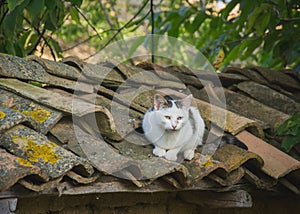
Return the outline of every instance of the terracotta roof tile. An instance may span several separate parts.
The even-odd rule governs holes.
[[[265,173],[274,178],[277,179],[286,175],[292,171],[295,170],[300,169],[300,162],[283,152],[272,146],[261,139],[258,138],[250,133],[246,131],[243,131],[236,136],[237,138],[246,144],[249,150],[259,155],[264,161],[264,165],[262,169]]]

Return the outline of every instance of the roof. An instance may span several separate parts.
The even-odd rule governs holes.
[[[25,59],[8,55],[0,55],[0,198],[19,195],[50,194],[71,195],[93,193],[118,192],[147,192],[189,190],[233,191],[239,189],[259,189],[278,192],[291,192],[299,194],[300,188],[300,158],[299,147],[294,147],[288,155],[280,149],[280,140],[272,136],[276,127],[291,116],[300,112],[300,75],[290,70],[274,71],[259,67],[250,67],[242,68],[230,67],[218,75],[223,87],[216,87],[207,75],[200,76],[200,80],[187,68],[180,66],[161,66],[145,61],[134,66],[111,60],[96,64],[87,63],[73,57],[69,57],[57,62],[32,56]],[[151,105],[153,93],[158,92],[182,97],[187,90],[193,93],[196,105],[210,130],[224,130],[247,145],[248,151],[233,145],[227,144],[217,149],[211,156],[202,151],[212,149],[209,144],[197,149],[194,160],[177,163],[152,156],[152,147],[132,126],[139,126],[139,119]],[[209,97],[220,98],[222,92],[226,97],[226,108],[217,102],[213,104],[209,103]],[[165,78],[165,72],[181,80]],[[226,124],[221,121],[218,116],[226,116]],[[97,136],[99,129],[102,137]]]

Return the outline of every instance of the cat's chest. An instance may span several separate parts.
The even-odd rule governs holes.
[[[177,131],[165,131],[162,137],[158,143],[157,143],[161,148],[168,149],[172,149],[177,147],[181,147],[182,145],[187,143],[189,141],[193,134],[193,132],[189,124],[185,124],[187,125],[181,129]]]

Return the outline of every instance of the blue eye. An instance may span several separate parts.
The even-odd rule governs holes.
[[[170,120],[172,118],[169,116],[165,116],[166,119]]]
[[[184,118],[180,116],[176,118],[178,119],[176,120],[182,120]]]

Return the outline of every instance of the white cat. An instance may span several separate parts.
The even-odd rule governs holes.
[[[190,105],[194,96],[190,95],[181,100],[173,100],[168,96],[163,97],[157,93],[154,97],[154,107],[145,113],[142,126],[144,131],[145,137],[154,145],[153,154],[160,157],[164,157],[169,160],[176,161],[178,153],[182,153],[185,159],[190,160],[194,157],[194,152],[197,146],[198,145],[202,145],[202,140],[205,128],[204,122],[197,108]]]

